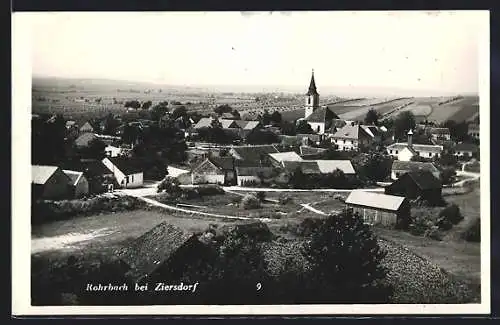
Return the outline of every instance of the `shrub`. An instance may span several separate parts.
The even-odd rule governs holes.
[[[408,228],[409,232],[414,235],[419,236],[423,235],[425,234],[427,230],[431,229],[434,225],[434,223],[431,216],[422,211],[417,211],[413,217]]]
[[[462,238],[467,241],[474,242],[480,242],[480,218],[476,218],[461,235]]]
[[[442,240],[442,234],[440,231],[438,226],[432,226],[431,228],[427,229],[424,233],[424,237],[428,237],[429,238],[440,241]]]
[[[440,217],[436,222],[436,226],[441,230],[445,230],[443,231],[450,230],[453,226],[453,225],[448,219],[444,217]]]
[[[223,194],[225,193],[223,188],[219,185],[211,184],[207,184],[205,185],[201,185],[197,187],[198,193],[202,196],[214,195]]]
[[[439,217],[445,218],[446,220],[452,224],[457,224],[465,218],[461,215],[459,207],[455,204],[453,204],[445,208],[440,212]]]
[[[279,203],[279,204],[284,205],[288,204],[294,201],[293,200],[291,197],[290,197],[286,195],[280,195],[278,199]]]
[[[306,237],[312,235],[324,222],[324,220],[315,218],[306,218],[298,225],[297,225],[295,233],[299,236],[303,236]]]
[[[341,214],[329,216],[312,235],[311,241],[305,242],[303,252],[311,267],[310,278],[314,278],[310,292],[305,293],[313,301],[323,301],[349,303],[360,302],[381,303],[387,301],[391,295],[391,288],[383,284],[387,271],[382,262],[387,253],[379,245],[376,237],[369,226],[365,224],[359,214],[354,214],[349,210],[345,210]]]
[[[267,193],[263,192],[260,191],[256,193],[256,197],[262,202],[264,202],[266,198],[266,194]]]
[[[164,191],[174,196],[179,195],[181,194],[181,190],[179,185],[179,181],[175,178],[170,176],[166,176],[158,185],[157,188],[157,192],[159,193]]]
[[[251,194],[248,194],[244,196],[241,201],[241,207],[246,210],[253,209],[257,209],[261,207],[261,201],[255,196]]]

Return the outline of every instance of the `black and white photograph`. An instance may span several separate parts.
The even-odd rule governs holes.
[[[489,200],[489,15],[487,11],[288,11],[236,12],[46,12],[13,14],[13,302],[19,313],[54,314],[239,314],[489,313]]]

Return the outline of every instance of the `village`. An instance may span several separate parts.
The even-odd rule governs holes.
[[[270,242],[283,246],[294,243],[279,254],[293,254],[297,237],[310,236],[318,227],[318,220],[345,213],[360,217],[363,223],[388,242],[405,243],[422,255],[422,240],[436,242],[438,254],[449,254],[456,246],[438,248],[453,238],[462,248],[463,242],[479,242],[479,208],[470,215],[471,203],[461,199],[474,195],[479,206],[479,116],[473,121],[454,122],[417,121],[412,113],[403,109],[396,116],[384,117],[367,103],[364,116],[353,120],[341,119],[335,111],[344,104],[322,105],[313,72],[303,97],[302,115],[283,117],[280,111],[265,110],[255,118],[244,117],[227,103],[203,114],[188,109],[180,102],[161,101],[141,110],[140,118],[126,110],[121,116],[112,114],[79,122],[58,114],[52,115],[32,113],[32,224],[35,228],[32,250],[35,255],[70,249],[73,260],[77,245],[108,246],[105,237],[114,238],[113,252],[126,267],[126,276],[136,282],[159,275],[166,265],[172,268],[171,257],[191,246],[198,247],[220,235],[218,231],[273,238],[276,234],[283,239]],[[88,240],[67,237],[62,245],[54,236],[51,241],[38,238],[53,226],[57,228],[47,231],[60,236],[68,236],[61,230],[105,232],[89,236]],[[198,263],[207,256],[201,258],[180,264]],[[39,294],[46,295],[40,282]],[[275,248],[270,248],[263,254],[271,254]],[[408,302],[410,298],[400,298],[399,302]],[[463,299],[448,296],[444,300]],[[109,220],[122,215],[125,219]],[[282,259],[272,256],[270,262]],[[119,226],[107,227],[117,221]]]

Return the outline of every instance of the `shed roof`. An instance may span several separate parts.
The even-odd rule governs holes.
[[[170,258],[189,240],[195,235],[190,234],[175,226],[162,222],[135,240],[129,245],[121,249],[117,252],[117,256],[131,268],[127,272],[127,276],[134,279],[139,280],[151,274],[160,266]]]
[[[356,190],[351,192],[345,202],[346,204],[351,205],[363,206],[368,208],[388,210],[391,211],[398,211],[405,198],[403,197],[371,192]]]
[[[408,177],[410,177],[421,190],[435,189],[439,189],[443,187],[442,186],[441,181],[434,176],[431,172],[427,171],[420,171],[416,172],[411,172],[407,173]]]

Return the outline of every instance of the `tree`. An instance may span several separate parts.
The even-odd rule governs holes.
[[[407,137],[407,132],[414,129],[416,125],[416,122],[414,114],[410,111],[404,111],[400,113],[399,113],[397,117],[394,121],[394,133],[395,137],[398,141],[405,140]]]
[[[145,109],[149,109],[152,105],[152,101],[150,100],[148,101],[143,102],[142,107],[142,109],[147,110]]]
[[[31,136],[32,144],[31,148],[32,152],[32,164],[59,164],[60,162],[65,160],[66,152],[66,143],[65,139],[66,133],[66,121],[62,115],[59,114],[54,117],[43,115],[38,118],[32,119],[32,127]]]
[[[444,167],[446,168],[441,168],[440,175],[441,180],[442,184],[446,185],[450,184],[454,182],[456,176],[456,172],[454,168],[452,167]]]
[[[141,133],[141,131],[135,126],[129,124],[125,124],[122,136],[122,140],[124,143],[131,144],[135,144],[139,140]]]
[[[262,124],[263,125],[269,125],[271,122],[271,115],[267,109],[264,109],[263,113],[261,114],[259,114],[258,119]]]
[[[279,137],[273,132],[269,130],[265,130],[257,129],[249,133],[246,138],[246,142],[249,144],[257,145],[262,144],[269,144],[278,143],[279,141]]]
[[[84,147],[79,150],[80,158],[101,160],[102,159],[106,156],[105,151],[106,145],[102,140],[98,139],[92,139],[89,143],[87,147]]]
[[[224,105],[217,106],[214,110],[215,113],[220,116],[221,115],[224,113],[231,113],[233,111],[232,107],[227,104],[222,104]]]
[[[374,108],[371,108],[367,113],[364,120],[365,124],[379,125],[378,124],[379,115],[378,113]]]
[[[185,106],[177,106],[173,111],[171,116],[174,120],[180,117],[184,118],[182,119],[187,119],[187,110]]]
[[[300,120],[297,124],[296,129],[296,133],[299,134],[313,134],[314,132],[313,130],[307,121],[303,120]]]
[[[291,184],[293,188],[297,188],[298,189],[302,188],[307,187],[308,183],[307,181],[307,177],[303,172],[300,166],[298,166],[292,173],[291,177],[290,178],[289,184]]]
[[[282,115],[277,111],[275,111],[271,114],[270,119],[273,125],[280,125],[282,121]]]
[[[309,293],[310,299],[321,302],[366,303],[386,303],[391,293],[390,288],[382,284],[388,271],[382,266],[382,261],[386,255],[379,245],[376,237],[369,226],[364,223],[361,217],[350,210],[345,210],[341,214],[329,216],[312,236],[311,240],[304,244],[304,254],[311,267],[310,278],[315,280]]]
[[[168,102],[164,101],[159,103],[152,108],[151,115],[151,119],[154,121],[159,121],[165,114],[169,112],[168,106]]]
[[[174,177],[168,175],[158,184],[157,189],[157,193],[163,192],[167,192],[170,196],[175,197],[179,197],[182,192],[182,191],[179,185],[179,181]]]
[[[282,121],[281,124],[280,128],[283,135],[294,136],[297,134],[296,130],[296,126],[294,123],[286,121]]]
[[[441,127],[448,128],[450,132],[450,137],[455,141],[460,142],[469,140],[468,129],[468,125],[465,121],[458,123],[453,120],[446,120],[441,126]]]
[[[124,107],[129,108],[139,109],[141,106],[140,102],[137,100],[132,100],[130,101],[126,101],[124,105]]]
[[[120,122],[116,119],[112,113],[109,113],[106,117],[104,121],[104,128],[103,133],[107,135],[116,135],[116,132],[119,126],[120,126]]]
[[[232,112],[233,117],[236,119],[240,119],[241,117],[239,112],[238,112],[235,108]]]

